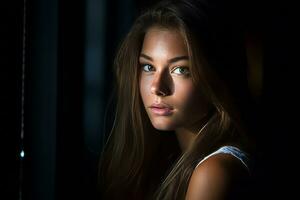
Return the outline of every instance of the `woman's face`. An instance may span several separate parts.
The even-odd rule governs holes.
[[[152,124],[156,129],[168,131],[184,128],[194,128],[201,125],[199,123],[203,117],[207,112],[208,106],[207,102],[199,90],[196,90],[191,77],[190,70],[190,65],[187,48],[185,44],[182,36],[178,31],[174,30],[163,29],[158,27],[152,27],[147,32],[144,39],[142,48],[139,59],[140,67],[140,80],[139,85],[141,97],[145,108]]]

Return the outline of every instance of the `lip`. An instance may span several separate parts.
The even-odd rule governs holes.
[[[173,109],[170,105],[163,103],[155,103],[153,104],[149,107],[152,112],[157,115],[162,116],[167,116],[172,114],[173,113]]]

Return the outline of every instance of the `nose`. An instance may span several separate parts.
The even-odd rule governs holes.
[[[158,73],[158,71],[154,78],[151,85],[151,93],[156,95],[159,96],[165,96],[170,95],[170,86],[169,82],[168,77],[165,73]]]

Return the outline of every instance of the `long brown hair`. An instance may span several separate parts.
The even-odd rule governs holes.
[[[233,144],[247,151],[247,142],[244,128],[236,105],[230,87],[222,77],[222,67],[224,67],[224,60],[217,62],[218,56],[216,52],[217,44],[214,36],[216,29],[210,26],[206,6],[199,1],[199,5],[189,3],[189,1],[164,1],[142,14],[136,21],[120,47],[114,62],[117,84],[117,101],[115,118],[112,129],[102,154],[100,162],[99,178],[104,199],[184,199],[188,185],[190,177],[197,163],[208,154],[225,144]],[[157,26],[172,30],[176,30],[181,33],[186,43],[191,64],[190,68],[193,81],[196,86],[211,103],[212,107],[207,115],[207,121],[198,134],[191,148],[181,154],[174,132],[164,133],[153,128],[143,106],[139,92],[139,57],[145,35],[148,29],[153,26]]]

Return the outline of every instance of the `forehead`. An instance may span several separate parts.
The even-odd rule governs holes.
[[[176,54],[187,55],[187,46],[186,46],[184,38],[180,31],[175,29],[170,29],[159,27],[153,27],[149,29],[148,29],[145,35],[143,43],[142,52],[146,53],[150,53],[152,51],[158,51],[158,53],[164,53],[168,52],[170,54]]]

